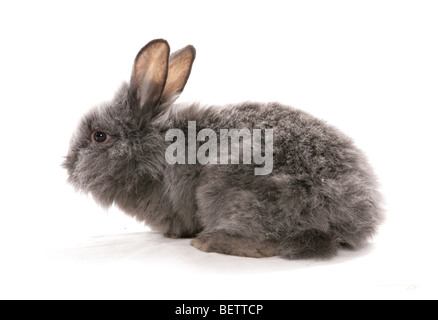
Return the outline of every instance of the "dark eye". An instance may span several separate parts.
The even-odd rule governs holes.
[[[110,139],[110,135],[102,131],[94,131],[92,134],[91,138],[92,140],[93,141],[100,144],[104,144],[108,142]]]

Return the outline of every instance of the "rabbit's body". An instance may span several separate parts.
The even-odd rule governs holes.
[[[145,115],[146,108],[132,107],[142,99],[136,81],[136,68],[145,47],[137,56],[131,83],[123,86],[112,103],[94,110],[85,117],[78,135],[74,138],[65,166],[69,171],[70,180],[76,187],[91,193],[103,205],[115,204],[128,213],[169,237],[196,237],[191,244],[204,251],[256,257],[279,255],[289,258],[326,257],[334,255],[341,246],[356,248],[362,245],[375,231],[380,219],[380,197],[376,189],[375,178],[363,154],[355,147],[350,139],[333,127],[302,111],[278,104],[247,103],[222,107],[201,107],[197,105],[171,105],[172,98],[162,100],[163,96],[174,97],[165,90],[156,102],[151,104],[156,110]],[[170,129],[180,129],[187,134],[189,121],[195,121],[197,132],[203,129],[211,129],[219,134],[220,129],[273,129],[273,171],[266,175],[254,175],[255,164],[168,164],[164,155],[171,142],[164,139]],[[93,133],[97,130],[105,132],[112,138],[102,143],[93,142]],[[172,74],[172,56],[169,68],[169,78]]]

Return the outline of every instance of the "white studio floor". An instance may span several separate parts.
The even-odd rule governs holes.
[[[150,231],[116,209],[112,209],[107,212],[94,204],[92,199],[66,192],[69,196],[54,202],[60,211],[58,216],[30,218],[30,224],[18,229],[2,231],[2,265],[0,298],[85,299],[436,299],[437,278],[435,274],[438,266],[433,240],[437,235],[429,233],[434,226],[426,226],[422,233],[417,231],[421,224],[400,218],[391,218],[397,210],[400,217],[408,217],[409,211],[400,211],[400,207],[388,208],[388,218],[380,233],[369,246],[358,252],[343,251],[336,257],[327,261],[304,260],[300,261],[290,261],[276,257],[260,259],[227,256],[214,253],[203,253],[190,246],[188,239],[174,240]],[[60,229],[44,228],[46,224]],[[90,235],[98,230],[103,234]],[[46,208],[54,209],[52,204]]]
[[[420,299],[438,299],[438,276],[437,135],[438,81],[438,4],[433,1],[330,1],[288,2],[226,1],[217,7],[189,0],[185,2],[163,1],[152,4],[141,1],[77,1],[73,4],[51,1],[0,4],[0,28],[2,35],[0,60],[0,299]],[[103,210],[90,197],[77,193],[66,182],[66,171],[59,166],[67,152],[69,140],[81,116],[92,106],[111,98],[122,81],[129,79],[133,60],[138,50],[151,39],[163,37],[168,40],[173,51],[191,43],[197,48],[197,57],[187,87],[179,100],[220,104],[245,101],[277,101],[297,107],[328,121],[352,137],[367,154],[379,177],[386,202],[386,221],[369,246],[358,252],[344,251],[329,261],[290,261],[279,258],[254,259],[203,253],[190,246],[188,239],[176,240],[165,238],[115,209]]]

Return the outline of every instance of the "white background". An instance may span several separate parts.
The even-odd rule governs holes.
[[[438,41],[438,6],[436,1],[173,1],[125,1],[2,1],[0,5],[0,110],[1,190],[0,213],[0,298],[31,298],[238,299],[360,299],[437,299],[437,175]],[[303,109],[337,126],[356,140],[358,146],[365,150],[380,179],[386,201],[387,219],[370,246],[360,252],[344,252],[330,261],[289,261],[278,258],[252,259],[202,253],[191,247],[188,240],[165,239],[114,208],[107,211],[96,205],[92,198],[76,193],[66,182],[66,172],[59,166],[67,152],[70,137],[82,115],[92,106],[111,98],[123,80],[128,80],[135,55],[142,46],[154,38],[166,38],[174,51],[190,43],[198,49],[191,78],[179,101],[199,101],[207,103],[228,103],[246,100],[277,101]]]

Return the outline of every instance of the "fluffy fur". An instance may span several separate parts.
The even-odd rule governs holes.
[[[363,153],[354,146],[353,141],[335,128],[302,111],[275,103],[264,104],[251,102],[235,105],[202,108],[196,104],[178,105],[172,103],[185,86],[195,55],[194,47],[188,46],[169,57],[168,43],[163,40],[153,40],[140,51],[135,61],[131,81],[123,85],[112,101],[90,111],[83,119],[71,142],[64,166],[68,170],[69,182],[82,191],[89,193],[103,206],[116,205],[127,213],[169,237],[194,237],[191,244],[200,250],[242,256],[261,257],[278,255],[288,258],[325,258],[333,256],[340,247],[359,248],[374,234],[381,219],[380,196],[377,190],[376,179]],[[274,129],[273,172],[265,176],[254,176],[254,165],[241,164],[235,165],[166,164],[164,152],[171,142],[165,141],[166,130],[179,128],[186,132],[188,121],[196,121],[197,130],[208,128],[218,131],[222,128]],[[104,131],[111,139],[102,145],[93,141],[92,134],[96,131]]]

